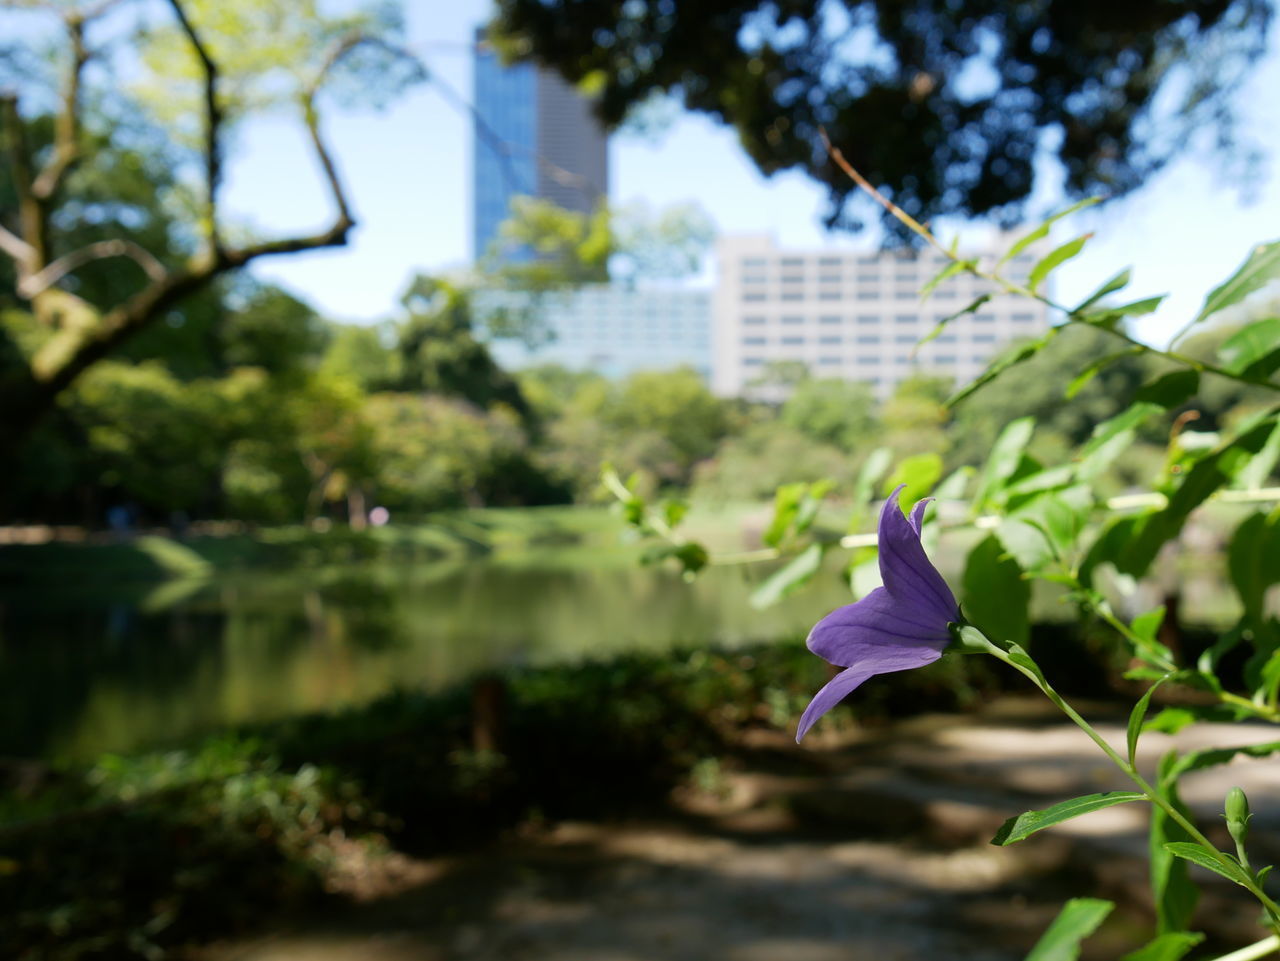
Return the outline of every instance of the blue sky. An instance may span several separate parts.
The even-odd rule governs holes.
[[[384,112],[330,113],[326,126],[360,224],[348,248],[280,259],[255,267],[257,274],[284,284],[335,318],[372,322],[394,311],[398,294],[413,273],[463,267],[469,258],[470,125],[434,84],[417,87]],[[1245,132],[1267,153],[1262,178],[1245,191],[1224,177],[1222,161],[1198,147],[1139,192],[1071,219],[1063,233],[1096,233],[1085,253],[1057,273],[1056,294],[1065,302],[1081,299],[1124,265],[1134,266],[1133,296],[1172,292],[1165,306],[1137,328],[1142,337],[1161,343],[1197,309],[1206,292],[1238,266],[1254,243],[1280,237],[1280,81],[1280,43],[1274,36],[1270,52],[1239,97]],[[869,246],[872,236],[827,235],[821,224],[824,191],[796,172],[764,179],[740,150],[733,133],[699,116],[683,115],[654,141],[623,133],[610,142],[612,202],[642,201],[657,206],[689,201],[700,202],[723,232],[771,232],[786,246]],[[237,132],[225,200],[229,211],[265,234],[318,226],[330,217],[326,196],[298,128],[284,118],[267,118]],[[409,4],[408,39],[441,81],[469,100],[471,88],[468,42],[487,11],[487,0],[455,0],[451,3]]]

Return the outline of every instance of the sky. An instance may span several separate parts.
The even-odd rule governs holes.
[[[359,224],[346,248],[262,261],[253,269],[258,276],[281,283],[334,319],[370,323],[395,313],[399,295],[413,274],[464,268],[470,256],[471,123],[440,85],[471,102],[470,38],[488,13],[488,0],[452,0],[448,3],[408,4],[408,45],[423,57],[437,80],[414,88],[383,112],[328,112],[324,122]],[[1161,310],[1137,324],[1138,335],[1160,345],[1197,310],[1206,293],[1232,273],[1256,243],[1280,237],[1280,82],[1280,30],[1275,31],[1268,54],[1237,97],[1243,130],[1265,154],[1261,177],[1246,186],[1225,176],[1222,159],[1197,145],[1139,191],[1071,218],[1054,236],[1062,240],[1090,230],[1095,235],[1083,254],[1056,272],[1053,293],[1063,303],[1081,300],[1125,265],[1133,267],[1132,298],[1171,293]],[[798,172],[764,178],[742,152],[732,131],[698,115],[682,114],[655,139],[622,132],[610,141],[610,200],[617,206],[639,201],[656,208],[694,200],[708,212],[722,233],[772,233],[784,247],[872,247],[873,236],[829,235],[822,226],[825,192]],[[332,209],[299,127],[283,117],[271,117],[239,130],[232,145],[224,203],[228,212],[267,235],[327,225]],[[980,238],[983,227],[961,225],[965,237]]]

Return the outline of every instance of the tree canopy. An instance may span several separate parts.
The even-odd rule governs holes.
[[[719,0],[715,3],[630,0],[620,4],[594,4],[565,0],[501,0],[490,31],[508,57],[537,60],[599,93],[599,109],[606,123],[619,124],[632,109],[664,94],[676,94],[688,108],[732,124],[751,159],[766,173],[798,167],[830,187],[830,223],[857,222],[851,183],[829,160],[818,135],[822,127],[853,165],[919,221],[945,213],[1017,220],[1048,154],[1059,162],[1068,194],[1121,194],[1134,188],[1187,144],[1190,130],[1217,121],[1221,145],[1232,142],[1227,96],[1264,49],[1273,12],[1267,0],[1131,0],[1121,3],[1044,3],[1039,0],[897,3],[890,0]]]

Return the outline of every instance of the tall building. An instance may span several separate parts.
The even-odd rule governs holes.
[[[481,258],[497,235],[499,225],[508,218],[512,197],[526,195],[547,200],[567,209],[588,212],[607,194],[608,174],[606,133],[586,100],[557,74],[528,63],[503,65],[480,31],[477,35],[474,63],[473,182],[473,255]]]
[[[475,301],[479,317],[499,307],[535,309],[550,340],[532,349],[517,339],[491,339],[490,351],[501,366],[511,369],[554,363],[575,370],[591,370],[616,379],[637,371],[690,366],[709,379],[711,362],[711,291],[681,288],[631,288],[609,285],[594,285],[545,295],[535,303],[526,294],[494,291],[480,294]]]
[[[943,281],[923,303],[918,291],[948,262],[935,251],[860,253],[840,251],[794,251],[778,249],[769,236],[724,237],[717,243],[718,279],[715,295],[712,346],[712,388],[721,395],[753,395],[771,399],[777,388],[758,385],[769,364],[782,361],[801,361],[814,376],[866,381],[882,399],[902,380],[916,374],[951,377],[959,384],[972,380],[1009,341],[1039,335],[1049,326],[1048,309],[1036,300],[996,295],[975,311],[951,321],[940,335],[917,349],[917,344],[941,320],[992,289],[990,284],[965,274]],[[1010,278],[1024,278],[1043,250],[1024,251],[1008,265]]]

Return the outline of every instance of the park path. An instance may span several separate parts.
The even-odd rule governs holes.
[[[1084,958],[1114,958],[1135,944],[1145,924],[1144,808],[1129,804],[1099,812],[1005,849],[986,842],[1005,817],[1075,795],[1123,786],[1080,731],[1043,715],[1038,705],[1002,700],[975,718],[929,717],[796,748],[783,736],[759,732],[746,747],[742,768],[725,772],[711,791],[686,789],[674,797],[677,813],[663,820],[604,824],[565,823],[528,830],[466,857],[420,860],[391,858],[366,874],[357,865],[346,884],[359,900],[321,917],[305,918],[262,936],[210,946],[193,955],[201,961],[860,961],[923,959],[1017,961],[1068,897],[1088,894],[1116,899],[1122,906],[1089,945]],[[1220,830],[1220,799],[1232,784],[1244,785],[1253,802],[1258,853],[1280,861],[1280,763],[1244,760],[1190,776],[1182,793],[1204,824]],[[1201,924],[1224,947],[1254,939],[1254,910],[1232,891],[1215,885],[1202,911]],[[1205,724],[1178,735],[1182,748],[1274,740],[1272,728]],[[1149,765],[1175,742],[1162,735],[1147,735],[1140,757]],[[1113,743],[1124,743],[1120,721],[1100,726]]]

